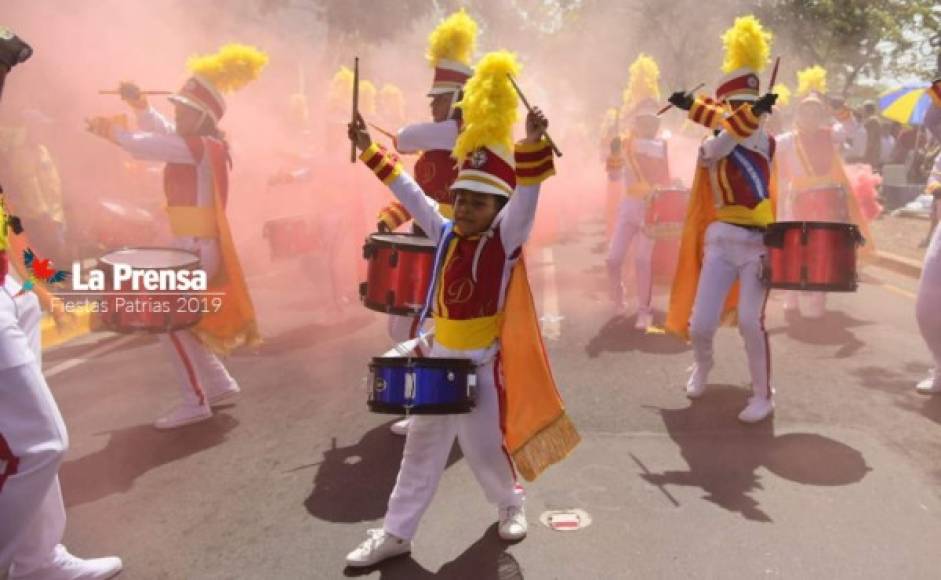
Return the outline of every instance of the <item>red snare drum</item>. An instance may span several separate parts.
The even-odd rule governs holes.
[[[262,234],[268,241],[271,258],[275,260],[290,258],[310,253],[318,247],[318,240],[315,229],[307,218],[297,216],[271,219],[264,224]]]
[[[363,248],[364,257],[367,261],[367,281],[360,285],[360,296],[366,307],[380,312],[403,315],[413,315],[421,311],[424,305],[428,286],[431,280],[436,244],[428,238],[412,234],[401,233],[371,234]]]
[[[689,191],[684,189],[670,188],[661,188],[653,191],[647,198],[645,203],[646,209],[644,231],[647,236],[653,238],[673,238],[681,235],[689,199]]]
[[[778,222],[771,225],[765,235],[765,243],[768,247],[762,277],[767,287],[784,289],[839,292],[854,292],[857,288],[857,249],[864,241],[856,225],[824,222]]]
[[[796,221],[826,222],[845,223],[850,221],[847,211],[846,191],[839,185],[827,185],[798,191],[792,194],[791,206],[792,218]]]
[[[128,248],[109,253],[99,259],[99,266],[106,274],[106,294],[101,297],[101,306],[95,328],[124,333],[143,332],[160,333],[188,328],[198,323],[201,318],[201,307],[190,307],[190,298],[196,298],[193,293],[134,291],[128,281],[115,291],[113,283],[113,269],[120,264],[126,264],[135,269],[162,270],[197,270],[200,266],[200,260],[196,255],[183,250],[168,248]]]

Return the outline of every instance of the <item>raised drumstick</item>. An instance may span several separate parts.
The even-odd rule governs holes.
[[[520,89],[512,75],[508,74],[508,77],[512,85],[526,108],[529,112],[533,112],[533,109]],[[543,133],[550,145],[554,153],[557,157],[561,157],[562,153],[558,148],[548,133],[547,131]]]
[[[656,115],[659,116],[671,109],[675,106],[671,103],[670,103],[657,112]],[[705,86],[705,83],[701,83],[692,89],[693,90],[688,91],[688,94],[692,94]]]
[[[354,127],[357,122],[358,112],[359,82],[359,72],[358,65],[359,61],[358,57],[355,57],[354,62],[354,76],[352,102],[352,123]],[[355,143],[351,143],[351,156],[350,154],[351,163],[355,163],[357,158],[356,147]]]

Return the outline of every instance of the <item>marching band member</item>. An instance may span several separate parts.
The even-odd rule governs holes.
[[[428,197],[391,154],[373,143],[360,117],[350,129],[350,138],[363,152],[361,159],[387,184],[437,246],[436,265],[425,309],[435,317],[435,339],[430,357],[466,358],[476,362],[478,391],[475,409],[467,414],[414,416],[407,434],[402,463],[382,529],[369,531],[368,538],[345,558],[349,566],[366,567],[409,551],[420,520],[436,491],[455,437],[489,501],[498,507],[500,537],[506,540],[521,540],[527,533],[522,490],[517,484],[514,466],[529,480],[566,455],[578,441],[578,435],[564,411],[545,358],[521,254],[533,224],[541,182],[554,173],[551,149],[543,136],[546,124],[541,112],[528,115],[526,139],[510,153],[518,100],[507,75],[519,72],[513,55],[499,51],[481,59],[460,103],[466,127],[455,144],[454,155],[461,169],[451,189],[455,203],[453,221],[443,215],[436,200]]]
[[[37,296],[31,292],[20,294],[20,287],[8,273],[8,234],[12,234],[13,217],[7,214],[0,193],[0,334],[0,578],[15,580],[103,580],[117,575],[122,569],[121,559],[114,557],[84,560],[71,555],[61,543],[66,523],[66,514],[57,473],[68,447],[68,435],[58,407],[43,376],[41,367],[40,322],[41,315]],[[7,75],[14,65],[27,61],[33,50],[7,29],[0,25],[0,97]]]
[[[856,129],[852,114],[846,106],[836,112],[838,119],[832,118],[826,99],[826,72],[821,66],[813,66],[798,72],[797,104],[794,130],[777,137],[777,152],[782,188],[781,202],[778,215],[779,221],[819,221],[857,224],[867,244],[860,251],[869,256],[874,251],[866,220],[861,215],[857,199],[846,173],[840,151],[847,138]],[[808,318],[820,318],[825,314],[826,292],[789,291],[786,306],[796,310]]]
[[[656,115],[659,97],[659,68],[654,60],[642,53],[630,66],[630,82],[624,94],[624,117],[631,122],[632,128],[624,138],[619,139],[618,147],[612,144],[612,156],[623,156],[624,162],[619,164],[609,160],[607,164],[609,168],[619,165],[623,173],[621,180],[623,196],[617,207],[617,216],[606,262],[610,292],[616,315],[623,315],[624,309],[623,265],[627,253],[632,244],[634,250],[637,315],[635,327],[642,330],[652,325],[653,321],[651,309],[653,240],[644,233],[647,199],[656,187],[670,186],[670,174],[666,142],[659,133],[659,119]]]
[[[209,291],[223,293],[222,308],[217,312],[206,313],[192,330],[170,332],[160,336],[177,371],[183,399],[182,404],[154,424],[159,429],[171,429],[211,418],[211,405],[238,394],[241,390],[217,356],[240,346],[254,344],[260,340],[252,304],[235,250],[225,212],[228,190],[228,146],[217,126],[226,109],[222,93],[235,90],[256,78],[267,62],[267,56],[252,47],[233,44],[222,47],[217,54],[192,58],[188,63],[193,75],[178,93],[170,97],[175,109],[175,121],[168,120],[150,106],[134,84],[122,84],[122,96],[135,111],[141,132],[128,132],[107,118],[90,119],[88,130],[112,141],[139,159],[167,162],[164,173],[169,216],[177,247],[196,254],[210,281]]]
[[[924,394],[934,394],[941,393],[941,312],[938,307],[941,303],[941,227],[936,227],[924,261],[917,298],[916,309],[917,322],[922,335],[933,357],[934,367],[930,370],[929,376],[916,385],[917,391]],[[941,152],[935,160],[931,174],[925,191],[935,196],[934,208],[937,218],[941,218],[941,176]],[[939,57],[939,76],[935,79],[929,92],[935,106],[941,109],[941,57]]]
[[[453,202],[450,186],[458,175],[451,153],[461,127],[461,111],[455,106],[461,98],[464,85],[473,73],[470,63],[475,49],[478,27],[477,23],[462,9],[441,22],[429,36],[427,57],[434,70],[432,85],[427,95],[430,99],[431,122],[410,124],[398,130],[394,143],[396,150],[403,154],[420,153],[415,165],[415,180],[425,194],[438,202],[441,213],[448,218],[453,217]],[[411,215],[403,204],[394,201],[379,213],[378,231],[392,231],[411,220]],[[389,334],[394,341],[399,342],[412,338],[417,330],[416,317],[390,315],[389,320]],[[407,418],[394,423],[391,428],[394,434],[404,435],[409,422]]]
[[[726,52],[723,70],[726,74],[716,91],[716,101],[704,96],[693,97],[683,92],[673,93],[669,102],[688,111],[690,119],[716,132],[701,145],[681,246],[679,261],[670,299],[666,330],[692,341],[695,361],[686,388],[688,398],[699,398],[705,390],[708,374],[713,366],[713,339],[722,317],[737,306],[739,332],[744,340],[751,378],[753,394],[738,419],[749,423],[761,421],[773,413],[768,336],[764,326],[764,313],[768,292],[759,277],[765,250],[762,233],[775,219],[776,188],[774,162],[775,140],[763,131],[761,118],[771,112],[777,95],[769,93],[759,98],[759,72],[767,65],[772,37],[754,16],[736,18],[735,25],[722,36]]]

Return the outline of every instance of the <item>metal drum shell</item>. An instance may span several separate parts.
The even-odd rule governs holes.
[[[371,234],[363,248],[364,257],[367,261],[367,281],[360,286],[360,296],[363,303],[367,308],[380,312],[399,315],[414,315],[421,311],[425,302],[428,286],[431,282],[434,257],[436,248],[434,242],[424,236],[404,233],[392,233],[388,234]]]
[[[776,222],[769,227],[765,235],[765,241],[768,251],[763,264],[762,279],[767,287],[781,289],[832,292],[855,292],[858,286],[857,261],[857,249],[864,241],[856,225],[830,222]]]
[[[645,216],[644,233],[652,239],[677,238],[681,236],[690,195],[690,190],[682,188],[658,188],[651,192],[645,200]]]
[[[458,414],[470,412],[474,408],[476,391],[476,366],[469,359],[435,358],[375,357],[369,365],[369,378],[367,384],[368,399],[367,404],[371,412],[385,414]]]

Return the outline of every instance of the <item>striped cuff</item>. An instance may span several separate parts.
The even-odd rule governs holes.
[[[515,157],[517,185],[537,185],[555,174],[552,149],[547,139],[543,138],[535,144],[520,142],[515,145]]]
[[[941,107],[941,80],[936,80],[928,90],[928,92],[932,100],[937,107]]]
[[[751,106],[746,104],[738,108],[734,113],[723,120],[722,124],[723,128],[739,141],[743,141],[752,135],[759,127],[759,118],[751,111]]]
[[[379,213],[378,217],[378,221],[384,223],[390,230],[394,230],[411,219],[411,216],[404,206],[398,202],[393,202]]]
[[[694,122],[710,129],[715,129],[719,127],[723,116],[723,109],[718,103],[707,97],[698,96],[694,100],[687,117]]]
[[[394,154],[389,152],[382,146],[374,142],[360,155],[360,159],[369,167],[384,184],[389,185],[400,175],[403,169],[398,157]]]

